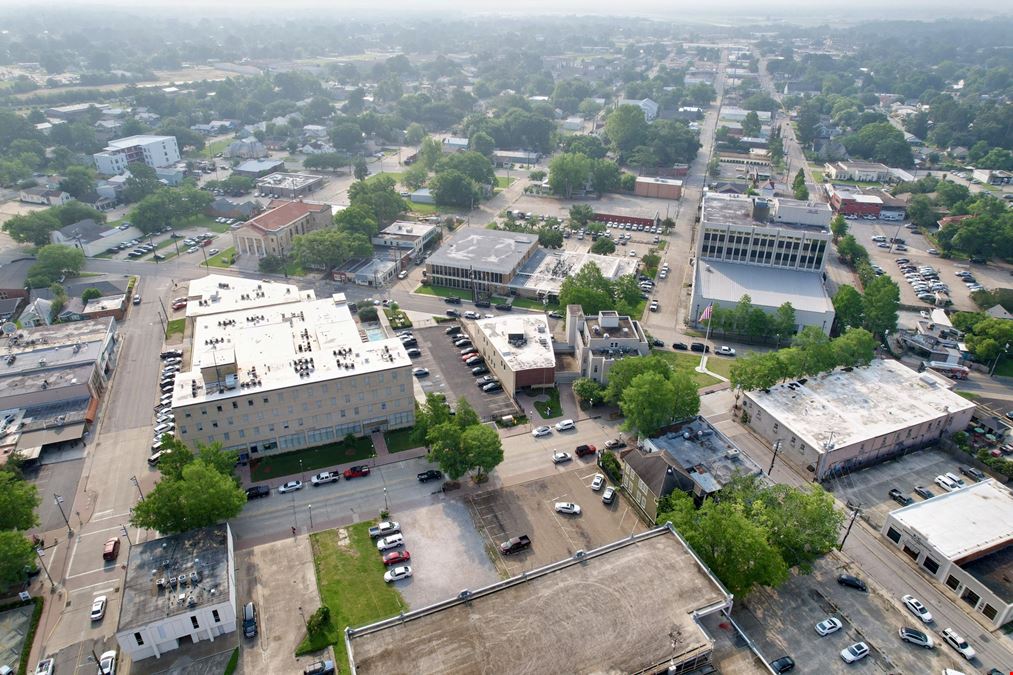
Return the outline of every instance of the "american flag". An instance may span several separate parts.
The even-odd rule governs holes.
[[[700,315],[698,321],[701,322],[709,320],[712,314],[713,304],[709,304],[703,311]]]

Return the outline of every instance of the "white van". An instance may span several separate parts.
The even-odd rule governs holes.
[[[559,422],[555,425],[556,431],[562,431],[575,429],[575,422],[571,419],[567,419]]]

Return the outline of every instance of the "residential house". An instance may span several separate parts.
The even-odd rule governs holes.
[[[468,149],[469,142],[467,138],[455,137],[448,137],[443,139],[442,144],[442,150],[447,153],[451,153],[463,151]]]
[[[881,163],[851,160],[845,160],[838,162],[829,162],[824,165],[824,175],[832,180],[847,180],[861,182],[886,182],[891,180],[893,175],[889,167]]]
[[[232,142],[225,150],[222,156],[232,159],[256,159],[268,156],[268,151],[265,145],[255,138],[253,136]]]
[[[61,190],[44,187],[39,187],[27,188],[19,192],[19,201],[27,203],[49,206],[60,206],[65,204],[74,199],[69,194]]]
[[[143,235],[137,228],[132,226],[127,228],[111,227],[104,223],[100,223],[88,218],[64,227],[51,233],[50,238],[52,244],[62,244],[79,248],[88,256],[94,256],[102,253],[119,244]]]
[[[13,298],[0,299],[0,322],[7,322],[12,320],[16,315],[23,301],[23,298],[17,297],[12,297]]]
[[[658,117],[659,105],[650,98],[645,98],[640,100],[626,99],[622,99],[618,101],[617,106],[624,105],[632,105],[642,109],[646,122],[652,122]]]
[[[1001,170],[981,169],[974,169],[972,172],[972,178],[980,183],[998,186],[1010,184],[1013,179],[1013,173]]]
[[[259,204],[253,200],[248,200],[241,202],[235,202],[223,197],[219,197],[212,202],[208,209],[208,214],[213,217],[221,217],[237,219],[245,221],[256,215],[260,208]]]

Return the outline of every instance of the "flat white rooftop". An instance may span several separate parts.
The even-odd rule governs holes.
[[[516,372],[531,369],[555,367],[555,360],[547,318],[543,315],[512,315],[479,320],[475,322],[479,330],[485,334],[510,369]]]
[[[311,291],[301,291],[293,284],[287,284],[262,280],[247,279],[222,275],[212,274],[190,282],[186,315],[189,318],[264,306],[299,302],[303,300],[315,300],[315,294]]]
[[[175,138],[170,136],[150,135],[136,135],[117,139],[111,140],[105,148],[105,151],[117,150],[152,143],[160,142]]]
[[[893,511],[891,515],[897,522],[919,533],[927,542],[950,560],[955,561],[982,551],[994,550],[1006,543],[1013,543],[1013,493],[992,479],[969,485],[952,493],[946,493]]]
[[[595,263],[605,279],[614,280],[622,276],[636,273],[639,257],[633,258],[622,255],[602,255],[583,252],[562,250],[552,251],[540,248],[524,264],[510,282],[509,287],[520,289],[525,288],[558,295],[564,279],[577,273],[588,263]]]
[[[745,295],[749,295],[753,305],[763,307],[777,307],[789,301],[795,310],[816,313],[834,312],[832,301],[827,293],[820,273],[813,271],[805,271],[710,260],[702,260],[695,271],[699,295],[708,300],[736,303]]]
[[[953,393],[944,380],[928,373],[918,373],[894,360],[874,359],[870,365],[847,372],[841,369],[811,378],[793,388],[783,383],[765,391],[750,391],[748,396],[797,436],[820,452],[825,452],[824,445],[832,440],[834,447],[845,447],[974,407],[973,403]]]

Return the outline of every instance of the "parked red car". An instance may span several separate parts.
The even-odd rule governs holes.
[[[575,452],[578,457],[582,457],[586,455],[592,455],[596,453],[596,447],[592,445],[587,444],[583,444],[576,447]]]
[[[343,473],[345,480],[349,479],[368,476],[370,473],[370,467],[363,465],[348,468]]]
[[[383,555],[382,560],[384,564],[388,566],[408,562],[411,557],[410,553],[406,550],[399,551],[392,551]]]

